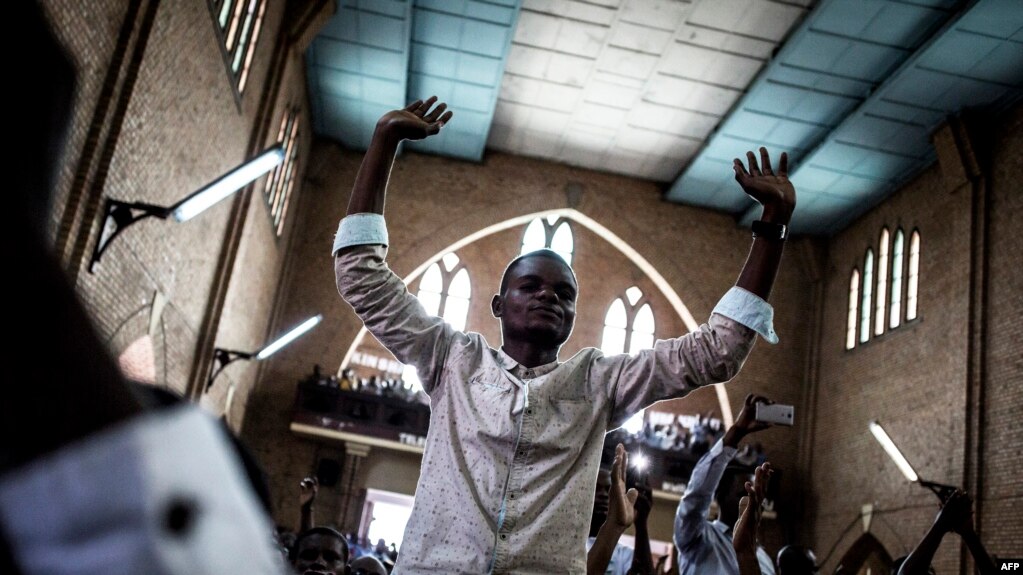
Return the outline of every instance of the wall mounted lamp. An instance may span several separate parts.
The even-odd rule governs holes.
[[[907,480],[930,489],[943,503],[957,487],[953,486],[922,480],[879,422],[875,420],[869,423],[869,430],[903,474]]]
[[[214,364],[213,369],[207,381],[204,391],[208,391],[212,386],[215,379],[226,366],[237,360],[264,360],[309,331],[322,321],[322,313],[306,320],[283,335],[255,352],[246,352],[224,349],[218,347],[214,349]]]
[[[114,239],[126,229],[137,222],[148,217],[155,217],[159,219],[173,218],[176,222],[185,222],[236,192],[283,162],[285,153],[283,145],[276,145],[228,172],[209,184],[173,205],[167,207],[137,202],[127,202],[107,198],[104,207],[104,221],[99,240],[95,244],[89,267],[90,274]]]

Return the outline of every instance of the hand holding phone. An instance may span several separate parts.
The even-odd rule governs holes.
[[[787,426],[792,426],[794,423],[794,407],[790,405],[756,403],[755,421]]]

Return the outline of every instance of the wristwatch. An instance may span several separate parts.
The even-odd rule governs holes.
[[[754,238],[762,238],[770,240],[784,240],[787,236],[787,226],[783,224],[772,223],[759,220],[754,220],[751,227]]]

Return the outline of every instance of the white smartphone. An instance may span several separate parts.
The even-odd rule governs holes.
[[[781,425],[790,426],[794,425],[794,407],[790,405],[778,404],[766,404],[758,403],[756,406],[756,413],[755,417],[756,421]]]

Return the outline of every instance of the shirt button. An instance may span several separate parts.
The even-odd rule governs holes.
[[[512,494],[509,494],[509,498],[514,500],[516,496],[514,493],[510,493]]]
[[[507,534],[502,533],[500,536],[500,537],[502,540],[506,540],[507,538]]]
[[[519,452],[518,450],[518,456],[523,457],[525,456],[525,451],[520,450]]]
[[[526,408],[526,414],[528,415],[532,415],[533,411],[532,408],[528,408],[527,410]]]

